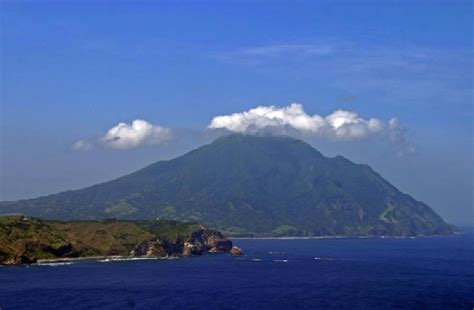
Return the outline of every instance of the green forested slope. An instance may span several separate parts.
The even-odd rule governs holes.
[[[356,164],[342,157],[327,158],[303,141],[284,137],[262,137],[239,135],[230,135],[173,160],[158,162],[136,172],[114,180],[79,190],[65,192],[35,199],[0,203],[0,214],[16,212],[41,217],[57,219],[102,219],[106,218],[139,219],[163,218],[204,223],[234,234],[247,235],[389,235],[402,236],[440,234],[452,232],[452,227],[448,225],[428,206],[399,191],[368,166]]]

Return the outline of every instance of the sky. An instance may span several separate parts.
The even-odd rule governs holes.
[[[224,132],[288,134],[306,140],[327,156],[342,155],[356,162],[368,164],[401,190],[428,204],[449,222],[461,225],[474,224],[473,183],[473,5],[471,1],[161,1],[121,1],[1,1],[1,28],[0,201],[30,198],[87,186],[115,178],[157,161],[173,158],[212,140]]]

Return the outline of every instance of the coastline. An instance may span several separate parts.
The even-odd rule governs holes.
[[[85,257],[81,257],[61,258],[41,259],[39,259],[33,264],[44,264],[51,263],[66,262],[70,262],[88,260],[112,259],[125,258],[125,256],[124,256],[89,256]]]
[[[81,261],[115,262],[124,261],[147,260],[167,260],[189,258],[182,256],[145,257],[147,256],[140,257],[128,256],[113,255],[111,256],[96,256],[60,258],[40,259],[31,264],[20,264],[23,265],[37,265],[62,264],[60,263],[68,264]],[[311,240],[334,239],[415,239],[419,238],[442,237],[459,235],[463,232],[456,232],[452,234],[440,235],[414,236],[410,236],[406,237],[402,236],[322,236],[278,237],[230,237],[231,240]],[[11,266],[17,264],[0,264],[0,266]]]
[[[53,263],[66,263],[71,262],[91,260],[96,261],[118,261],[141,260],[159,260],[178,259],[183,257],[174,256],[154,257],[144,257],[122,256],[90,256],[86,257],[63,258],[41,259],[32,264],[39,265]]]
[[[406,239],[425,238],[436,237],[453,236],[462,234],[462,232],[454,232],[450,234],[427,235],[411,236],[346,236],[340,235],[334,236],[328,235],[330,236],[305,236],[283,237],[235,237],[229,236],[228,238],[232,240],[301,240],[334,239]]]
[[[341,236],[296,236],[294,237],[228,237],[232,240],[299,240],[320,239],[333,239],[352,238],[372,238],[370,237],[361,237]]]
[[[220,232],[198,224],[163,220],[159,221],[128,221],[124,220],[65,222],[32,218],[20,215],[18,216],[0,217],[0,232],[5,232],[6,238],[3,234],[0,239],[0,265],[43,264],[53,263],[60,264],[69,264],[74,261],[89,260],[109,261],[155,259],[166,259],[196,255],[214,252],[231,252],[233,244]]]

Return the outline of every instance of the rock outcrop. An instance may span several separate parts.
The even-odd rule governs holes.
[[[238,256],[243,255],[243,253],[242,249],[236,246],[233,246],[230,251],[230,254],[233,256]]]
[[[190,237],[183,239],[178,238],[174,243],[167,240],[146,241],[136,247],[130,254],[131,256],[140,257],[152,257],[175,256],[182,256],[187,257],[195,255],[202,255],[206,253],[219,253],[230,252],[232,245],[232,241],[224,237],[219,231],[213,230],[201,225],[200,225],[192,232]]]
[[[198,252],[209,252],[213,253],[224,252],[229,252],[232,247],[232,241],[226,238],[218,231],[210,229],[204,226],[200,225],[197,230],[192,233],[191,237],[188,242],[196,246]]]
[[[167,255],[167,253],[165,249],[160,241],[145,241],[140,244],[133,250],[130,252],[130,256],[135,257],[163,257]]]

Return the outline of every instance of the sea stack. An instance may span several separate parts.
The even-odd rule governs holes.
[[[236,246],[233,246],[230,251],[231,255],[234,256],[238,256],[243,255],[243,253],[242,249]]]

